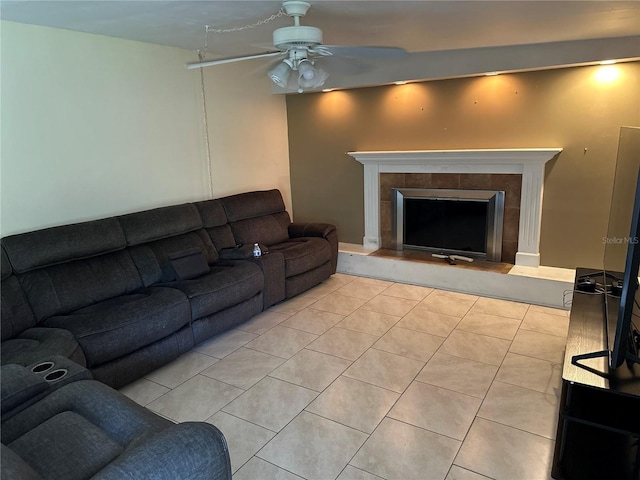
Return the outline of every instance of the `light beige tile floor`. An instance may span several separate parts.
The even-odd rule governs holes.
[[[320,285],[265,312],[233,330],[205,342],[172,363],[123,388],[122,392],[142,405],[174,421],[201,420],[217,425],[227,437],[235,480],[548,480],[550,476],[561,382],[561,365],[568,323],[566,311],[365,278],[336,274]]]

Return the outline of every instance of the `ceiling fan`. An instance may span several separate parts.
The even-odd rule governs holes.
[[[286,56],[284,59],[268,70],[267,74],[274,84],[286,89],[301,91],[321,87],[329,76],[328,72],[316,65],[316,60],[336,56],[347,57],[355,61],[358,57],[379,58],[395,58],[406,55],[406,50],[396,47],[352,46],[324,45],[323,40],[322,30],[316,27],[300,25],[300,20],[307,12],[311,5],[307,2],[296,0],[288,0],[283,2],[283,9],[286,14],[294,19],[294,25],[276,29],[273,33],[273,46],[278,50],[262,53],[187,64],[187,68],[191,69],[265,57]]]

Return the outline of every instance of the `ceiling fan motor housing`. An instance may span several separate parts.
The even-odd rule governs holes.
[[[318,28],[310,26],[290,26],[277,29],[273,32],[273,43],[275,47],[281,50],[286,50],[297,47],[313,47],[322,44],[322,31]]]

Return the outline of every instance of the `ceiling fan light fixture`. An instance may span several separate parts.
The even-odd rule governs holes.
[[[329,75],[325,70],[315,67],[309,60],[303,60],[298,66],[298,74],[299,72],[298,84],[300,88],[317,88],[323,86]]]
[[[268,71],[268,75],[271,80],[277,85],[283,88],[286,88],[288,79],[292,71],[292,67],[289,61],[286,59],[280,63],[278,63],[275,67]]]
[[[315,68],[312,63],[308,60],[304,60],[299,63],[298,68],[299,73],[300,77],[302,77],[306,80],[313,80],[315,77],[317,72]]]
[[[274,29],[273,34],[273,46],[277,51],[239,56],[207,61],[202,61],[206,54],[206,40],[204,53],[199,52],[200,62],[187,64],[187,68],[197,68],[259,58],[287,55],[285,59],[269,68],[267,75],[274,84],[285,90],[294,90],[296,77],[292,77],[292,71],[297,72],[297,91],[301,93],[307,89],[320,89],[330,74],[315,65],[315,59],[336,55],[348,58],[364,56],[365,57],[387,59],[406,55],[406,50],[397,47],[323,45],[323,33],[320,28],[304,25],[299,22],[307,13],[311,5],[308,1],[298,0],[284,0],[280,11],[270,17],[246,26],[221,29],[210,29],[208,25],[205,32],[227,33],[246,30],[265,24],[286,14],[293,19],[293,25]],[[326,63],[331,67],[331,61]]]

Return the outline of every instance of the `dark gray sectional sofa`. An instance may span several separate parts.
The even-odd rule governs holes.
[[[21,366],[10,364],[1,367],[2,383],[2,437],[0,465],[3,480],[34,480],[38,479],[73,480],[93,479],[99,480],[148,479],[164,480],[187,479],[208,479],[231,480],[230,458],[225,438],[215,426],[202,422],[187,422],[177,425],[141,407],[120,393],[95,380],[80,380],[67,383],[59,387],[55,382],[49,382]]]
[[[277,302],[296,295],[318,284],[335,272],[337,260],[337,233],[333,226],[325,224],[292,224],[278,190],[245,193],[196,203],[169,206],[115,217],[14,235],[2,239],[2,363],[30,364],[50,354],[60,354],[86,365],[96,379],[113,387],[119,388],[170,361],[199,343],[243,322]],[[258,243],[269,252],[258,259],[251,257],[253,243]]]
[[[98,381],[117,389],[172,360],[200,342],[232,328],[273,305],[313,287],[336,272],[338,236],[332,224],[292,224],[278,189],[245,193],[212,200],[165,207],[103,219],[9,236],[2,239],[1,365],[28,367],[48,358],[59,358],[87,368],[90,380],[69,383],[44,396],[35,403],[5,422],[3,406],[2,442],[4,459],[6,444],[19,442],[42,422],[50,424],[46,413],[33,413],[37,406],[48,413],[72,407],[76,395],[100,395],[106,389]],[[174,429],[161,419],[153,419],[139,431],[117,432],[127,438],[140,438],[141,431],[171,436]],[[140,410],[113,391],[113,410]],[[85,420],[69,419],[60,422],[60,432],[77,422],[81,431]],[[127,440],[122,441],[115,459],[132,453]],[[265,253],[256,259],[251,254],[257,242]],[[59,428],[51,425],[45,432],[51,433]],[[28,424],[23,428],[6,426]]]

